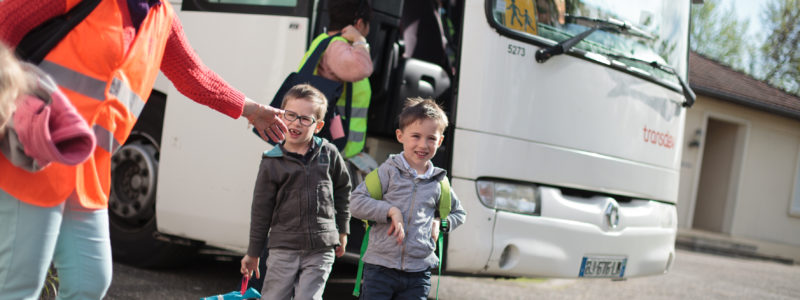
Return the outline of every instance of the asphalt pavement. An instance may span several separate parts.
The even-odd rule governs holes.
[[[545,279],[529,278],[501,279],[482,277],[462,277],[444,276],[440,286],[439,299],[691,299],[800,299],[800,265],[792,265],[771,261],[723,256],[678,250],[675,264],[669,273],[662,275],[627,279],[623,281],[613,281],[606,279]],[[182,268],[162,270],[148,270],[114,263],[114,278],[106,299],[196,299],[238,289],[241,277],[238,272],[238,258],[205,256]],[[324,299],[356,299],[350,295],[354,283],[355,269],[353,265],[337,262],[324,294]],[[434,290],[438,278],[434,276],[433,285]],[[432,290],[431,300],[435,296]]]

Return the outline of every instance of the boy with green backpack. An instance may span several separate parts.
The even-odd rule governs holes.
[[[408,100],[399,117],[399,128],[396,132],[398,141],[403,144],[403,152],[398,155],[393,155],[377,169],[378,180],[368,179],[351,194],[351,213],[353,217],[368,220],[372,228],[365,234],[369,235],[366,252],[362,253],[364,265],[363,273],[364,279],[360,294],[362,299],[426,299],[431,285],[431,269],[440,263],[434,252],[440,230],[447,232],[464,223],[467,214],[446,181],[446,171],[433,165],[431,160],[444,139],[443,133],[448,123],[446,115],[434,101],[429,99],[413,98]],[[450,205],[440,205],[449,199]],[[449,195],[441,196],[442,192],[449,193]],[[358,287],[354,294],[359,294]]]

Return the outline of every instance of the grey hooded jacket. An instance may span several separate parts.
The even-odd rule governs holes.
[[[383,192],[383,201],[371,198],[365,184],[361,183],[351,195],[350,208],[353,217],[377,222],[372,226],[367,250],[363,258],[363,262],[409,272],[425,271],[438,265],[438,259],[434,253],[436,242],[431,235],[432,225],[438,206],[439,196],[441,189],[439,182],[447,174],[443,169],[435,167],[433,174],[429,179],[417,179],[406,169],[400,155],[393,155],[377,169]],[[395,238],[387,234],[390,224],[387,219],[388,210],[394,206],[401,210],[404,222],[405,238],[402,243],[398,245]],[[464,223],[467,215],[451,188],[451,212],[447,219],[451,230]]]

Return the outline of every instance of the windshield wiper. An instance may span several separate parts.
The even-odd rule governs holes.
[[[614,32],[651,40],[655,38],[643,30],[626,21],[623,21],[612,18],[604,19],[598,19],[579,16],[565,15],[566,22],[592,27],[568,39],[562,41],[552,46],[538,50],[535,54],[536,62],[543,63],[553,56],[565,53],[578,43],[594,32],[599,29],[606,31]]]
[[[675,69],[667,65],[660,63],[656,61],[648,61],[632,57],[616,54],[606,54],[606,56],[617,59],[621,59],[640,62],[674,75],[678,80],[681,86],[682,90],[685,100],[682,105],[682,106],[687,108],[691,107],[694,103],[696,99],[696,95],[685,80],[679,75]]]
[[[612,31],[649,40],[653,40],[656,38],[643,29],[638,27],[630,22],[619,20],[614,18],[600,19],[592,18],[581,16],[565,15],[565,21],[572,23],[589,27],[595,27],[599,26]]]

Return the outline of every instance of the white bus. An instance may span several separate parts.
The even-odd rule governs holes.
[[[506,276],[626,278],[667,272],[675,258],[676,208],[685,112],[695,99],[686,82],[690,0],[613,1],[609,0],[417,0],[372,0],[373,18],[368,39],[376,69],[370,79],[373,97],[369,115],[367,150],[379,162],[401,149],[393,134],[402,100],[409,96],[432,96],[443,104],[452,122],[441,150],[433,162],[447,169],[453,186],[468,214],[467,222],[447,237],[444,267],[447,273]],[[162,75],[129,141],[114,155],[110,215],[114,258],[142,266],[165,265],[196,250],[241,253],[247,248],[251,197],[261,153],[270,147],[247,129],[246,120],[235,121],[185,98]],[[324,29],[327,21],[326,0],[172,0],[190,42],[206,64],[247,95],[267,104],[287,74],[296,69],[310,40]],[[357,258],[362,228],[354,221],[346,258]]]

